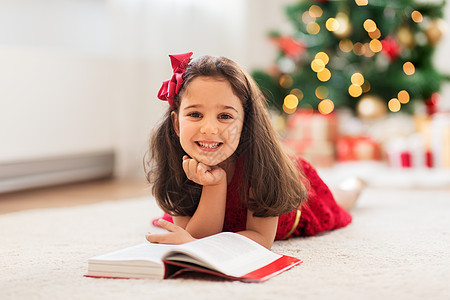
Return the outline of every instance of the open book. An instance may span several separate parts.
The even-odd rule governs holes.
[[[303,262],[297,258],[276,254],[248,238],[236,233],[225,232],[180,245],[169,245],[145,243],[113,252],[93,257],[88,260],[88,277],[137,278],[149,278],[162,279],[171,278],[188,271],[202,272],[240,281],[251,282],[257,282],[264,281]]]

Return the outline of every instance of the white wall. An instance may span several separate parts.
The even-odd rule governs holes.
[[[148,136],[168,105],[155,97],[162,81],[168,78],[171,72],[168,54],[193,51],[195,56],[206,54],[227,56],[235,60],[247,69],[267,66],[273,62],[276,52],[275,48],[265,36],[270,29],[281,29],[289,33],[290,23],[286,21],[284,6],[297,0],[139,0],[0,0],[0,162],[40,157],[91,152],[112,149],[116,151],[117,163],[116,174],[121,177],[137,176],[142,177],[142,157],[146,150]],[[450,34],[446,34],[435,59],[444,70],[450,72],[450,59],[446,52],[450,47]],[[449,99],[450,91],[445,90],[442,98]],[[446,19],[450,17],[448,5]]]
[[[162,80],[170,76],[169,54],[193,50],[196,56],[205,54],[229,56],[248,68],[258,64],[263,67],[267,59],[273,59],[275,50],[265,38],[264,31],[278,26],[279,17],[272,11],[265,20],[261,15],[275,7],[272,1],[242,0],[151,0],[0,0],[0,77],[2,85],[0,92],[0,163],[73,154],[78,154],[115,149],[117,156],[116,174],[121,177],[132,176],[142,176],[142,159],[147,147],[147,141],[150,131],[159,120],[168,104],[155,99]],[[283,19],[284,13],[280,10],[278,15]]]
[[[114,81],[111,62],[107,59],[87,57],[79,54],[73,55],[65,53],[1,47],[0,52],[0,97],[1,101],[0,118],[0,162],[16,161],[76,154],[88,152],[101,152],[113,148],[113,135],[112,108],[111,102],[112,95],[110,87]]]

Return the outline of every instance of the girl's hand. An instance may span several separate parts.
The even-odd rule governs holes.
[[[185,155],[183,157],[183,161],[182,165],[185,173],[188,178],[196,183],[204,186],[211,185],[218,185],[221,181],[226,180],[226,172],[221,168],[216,166],[212,167],[206,165],[196,160]]]
[[[169,233],[159,234],[150,234],[146,235],[146,239],[150,242],[154,243],[167,244],[181,244],[196,240],[196,239],[191,236],[186,230],[168,221],[162,219],[158,219],[158,224],[163,228],[169,231]]]

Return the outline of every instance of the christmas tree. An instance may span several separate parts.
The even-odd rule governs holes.
[[[323,114],[327,114],[338,108],[350,108],[362,117],[375,118],[389,111],[394,112],[400,111],[413,112],[417,103],[425,103],[431,114],[435,108],[442,82],[448,78],[440,73],[433,64],[433,54],[436,46],[444,33],[445,25],[442,17],[445,0],[439,3],[419,2],[408,0],[320,0],[315,1],[301,1],[286,7],[286,13],[296,32],[289,35],[275,31],[269,34],[280,50],[276,62],[270,70],[256,71],[252,74],[269,100],[269,105],[283,114],[291,114],[299,108],[307,108],[317,110]]]

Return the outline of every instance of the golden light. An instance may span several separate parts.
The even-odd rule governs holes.
[[[284,88],[290,88],[292,86],[293,82],[292,76],[285,74],[280,77],[279,82],[280,86]]]
[[[309,11],[305,11],[302,16],[302,21],[306,24],[313,22],[315,22],[316,17],[311,16]]]
[[[350,96],[355,97],[355,98],[360,96],[362,94],[362,90],[361,86],[353,84],[351,85],[350,85],[348,89],[348,94],[349,92]]]
[[[334,18],[329,18],[326,22],[325,27],[326,25],[327,30],[331,31],[335,31],[339,29],[339,22]]]
[[[369,44],[367,43],[365,43],[364,46],[364,56],[367,57],[371,57],[375,55],[375,51],[374,53],[370,48]]]
[[[320,32],[320,26],[319,24],[315,22],[312,22],[307,24],[306,29],[309,34],[316,34]]]
[[[296,110],[296,108],[291,109],[287,108],[283,103],[283,107],[282,107],[284,112],[288,114],[291,114],[295,112]]]
[[[350,24],[349,18],[347,14],[342,12],[338,12],[336,16],[336,19],[339,25],[339,27],[338,29],[334,31],[334,34],[339,37],[342,38],[348,37],[351,33],[352,29],[351,22]]]
[[[300,102],[303,98],[304,96],[303,92],[300,89],[296,88],[292,90],[291,90],[290,94],[291,94],[295,95],[298,99]]]
[[[315,57],[316,60],[321,60],[324,64],[325,66],[329,61],[329,56],[324,52],[320,52],[316,54]]]
[[[311,63],[311,69],[316,73],[321,71],[325,69],[325,64],[323,60],[319,59],[314,59]]]
[[[334,103],[329,99],[325,99],[321,101],[318,106],[318,109],[320,113],[325,115],[331,113],[334,109]]]
[[[291,93],[284,98],[284,106],[288,109],[295,109],[298,105],[299,101],[297,97]]]
[[[373,39],[379,39],[381,37],[381,33],[379,29],[377,28],[375,31],[371,32],[368,33],[369,37]]]
[[[403,64],[403,71],[404,71],[406,75],[413,75],[415,73],[415,69],[414,65],[410,62],[407,62]]]
[[[356,55],[360,56],[364,54],[365,50],[364,45],[362,43],[358,42],[356,43],[355,43],[353,47],[353,51]]]
[[[388,103],[388,107],[391,112],[397,112],[401,109],[401,105],[398,99],[396,98],[392,98]]]
[[[351,82],[355,85],[362,86],[364,83],[364,77],[361,73],[358,72],[354,73],[351,77]]]
[[[368,32],[372,32],[376,30],[377,29],[377,25],[376,24],[373,20],[369,19],[365,20],[367,21],[364,21],[363,25],[364,29]]]
[[[355,0],[356,4],[359,6],[364,6],[368,5],[368,0]]]
[[[398,94],[398,99],[400,103],[405,104],[409,102],[410,101],[410,97],[409,93],[405,90],[401,90]]]
[[[339,47],[341,51],[345,52],[349,52],[353,50],[353,43],[348,39],[344,39],[339,42]]]
[[[323,12],[323,11],[320,7],[316,5],[312,5],[309,9],[309,11],[310,15],[317,18],[322,16]]]
[[[375,53],[380,52],[382,49],[382,44],[379,40],[375,39],[373,39],[369,44],[370,50],[374,52]]]
[[[362,86],[362,89],[364,93],[366,93],[370,91],[371,87],[370,83],[366,80]]]
[[[411,13],[411,17],[414,22],[419,23],[423,21],[423,15],[418,11],[416,10]]]
[[[302,111],[307,115],[312,115],[314,113],[314,109],[313,109],[312,105],[308,104],[303,104],[301,107]]]
[[[356,106],[356,110],[358,115],[361,119],[373,120],[378,119],[386,114],[387,108],[385,101],[377,96],[368,94],[370,95],[365,95],[361,97]]]
[[[320,81],[324,82],[328,81],[331,77],[331,72],[326,68],[323,69],[323,70],[317,73],[317,76]]]
[[[329,91],[327,87],[323,86],[320,86],[316,88],[315,93],[316,97],[320,99],[324,99],[328,97],[329,93]]]

